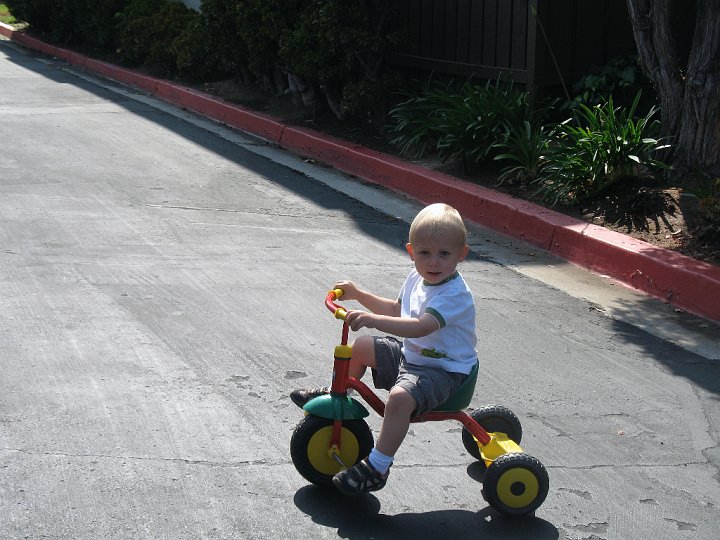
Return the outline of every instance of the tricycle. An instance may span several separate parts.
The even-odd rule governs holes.
[[[384,415],[385,404],[366,384],[348,374],[352,350],[348,342],[349,327],[345,320],[347,310],[335,302],[343,295],[342,289],[333,289],[325,297],[325,306],[343,323],[340,345],[335,347],[332,381],[329,394],[317,397],[304,405],[305,416],[296,427],[291,438],[290,447],[292,460],[299,473],[307,480],[316,485],[326,487],[332,486],[332,477],[341,470],[349,468],[368,455],[374,444],[373,435],[365,419],[370,413],[358,400],[347,395],[351,388],[380,416]],[[462,442],[466,450],[485,469],[481,494],[489,505],[505,515],[518,516],[532,514],[544,501],[549,491],[549,477],[546,469],[540,461],[524,452],[519,445],[522,437],[522,428],[519,418],[505,406],[493,405],[465,412],[473,396],[478,374],[477,363],[467,379],[447,401],[434,409],[411,419],[412,423],[453,420],[463,424]]]

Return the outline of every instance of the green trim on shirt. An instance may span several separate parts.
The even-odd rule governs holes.
[[[440,326],[440,328],[442,328],[446,326],[446,322],[440,313],[436,310],[432,308],[428,307],[427,309],[426,307],[425,313],[429,314],[434,318],[435,318]]]

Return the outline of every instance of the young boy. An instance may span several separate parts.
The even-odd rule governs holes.
[[[348,310],[346,321],[352,330],[373,328],[405,339],[401,342],[393,337],[360,336],[353,344],[349,375],[359,379],[370,366],[375,386],[390,391],[386,404],[385,413],[376,445],[368,456],[351,468],[340,472],[332,480],[342,493],[352,495],[378,490],[384,487],[394,457],[408,431],[411,417],[431,410],[448,399],[464,380],[477,362],[474,301],[470,290],[455,267],[466,258],[469,248],[466,242],[466,228],[457,210],[440,202],[424,208],[412,222],[406,248],[416,268],[406,279],[397,300],[381,297],[366,291],[349,281],[339,281],[333,286],[344,290],[343,300],[356,300],[370,311]],[[311,390],[294,390],[289,397],[301,408],[310,399],[328,392],[328,387]]]

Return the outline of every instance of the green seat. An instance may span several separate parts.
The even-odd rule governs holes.
[[[469,404],[473,396],[478,374],[479,367],[479,363],[476,363],[467,378],[456,391],[447,401],[436,407],[433,411],[442,412],[452,412],[459,411],[466,408]]]

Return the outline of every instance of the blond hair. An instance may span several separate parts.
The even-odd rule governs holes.
[[[409,241],[412,245],[419,237],[428,238],[436,238],[440,237],[447,238],[454,244],[461,246],[465,246],[467,239],[467,231],[461,216],[455,208],[444,203],[436,203],[428,206],[421,210],[414,219],[410,227],[409,237]]]

